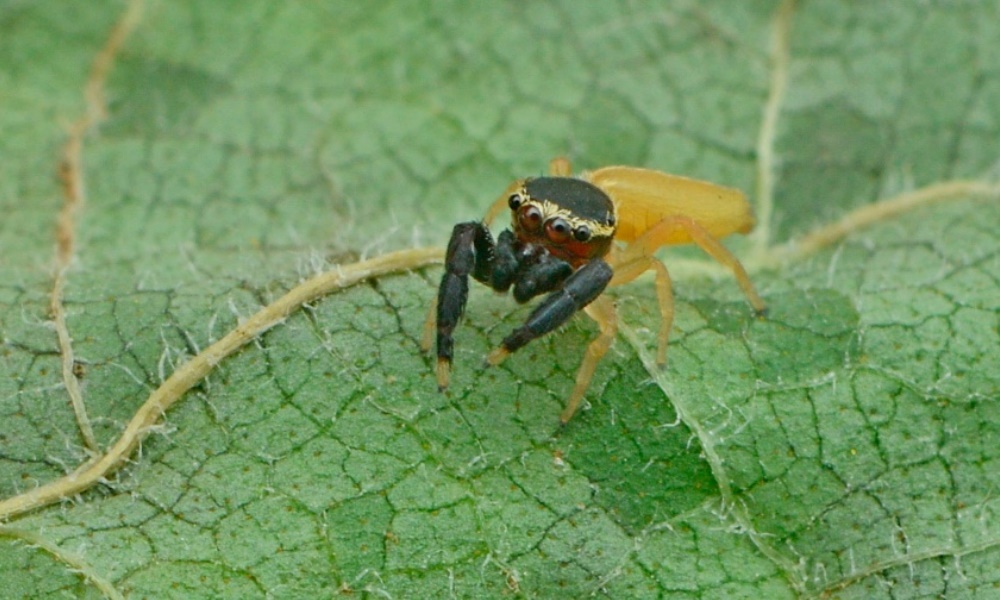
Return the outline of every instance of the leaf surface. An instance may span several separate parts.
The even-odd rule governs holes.
[[[582,317],[488,370],[481,360],[528,312],[476,285],[459,331],[452,389],[440,395],[418,342],[440,270],[437,266],[380,277],[310,304],[217,366],[171,410],[115,476],[59,504],[0,518],[0,578],[12,597],[328,597],[352,590],[372,597],[863,598],[981,597],[997,587],[1000,394],[1000,208],[994,186],[1000,163],[1000,17],[996,3],[603,2],[599,3],[151,2],[117,53],[102,88],[108,113],[81,138],[85,199],[74,212],[72,255],[61,296],[84,402],[100,449],[110,446],[153,390],[181,365],[305,278],[389,250],[444,244],[455,221],[476,219],[513,177],[544,173],[548,158],[568,154],[579,169],[631,163],[747,189],[762,222],[752,237],[725,241],[744,261],[769,307],[768,319],[754,319],[733,280],[693,248],[661,253],[674,276],[677,310],[666,369],[655,367],[656,297],[648,277],[613,291],[623,322],[617,343],[598,369],[583,410],[562,430],[557,419],[595,325]],[[90,69],[123,13],[119,2],[59,3],[8,3],[0,14],[0,372],[0,501],[62,477],[89,458],[69,400],[52,312],[54,226],[68,194],[55,175],[71,126],[86,110]],[[809,232],[911,191],[956,181],[977,182],[920,207],[879,218],[808,254],[794,250]]]

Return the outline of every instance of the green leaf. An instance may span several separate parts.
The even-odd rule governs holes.
[[[1000,14],[996,3],[696,2],[148,2],[122,47],[102,54],[126,6],[106,0],[75,4],[6,2],[0,14],[0,507],[85,465],[89,454],[71,403],[52,305],[57,218],[69,193],[55,175],[75,122],[92,114],[80,153],[85,200],[71,212],[72,243],[61,295],[80,391],[100,452],[108,450],[153,391],[175,370],[304,279],[386,251],[444,245],[454,222],[477,218],[513,178],[544,172],[549,158],[567,154],[579,169],[630,163],[747,189],[761,221],[753,237],[727,240],[770,306],[767,319],[755,319],[731,277],[694,248],[661,253],[674,276],[677,310],[666,369],[655,366],[656,296],[647,277],[615,290],[622,331],[594,378],[583,408],[564,429],[557,422],[595,324],[581,317],[488,370],[481,360],[529,310],[475,285],[457,339],[454,377],[449,393],[440,395],[419,341],[440,268],[400,269],[308,304],[217,365],[159,420],[122,470],[56,504],[0,514],[0,577],[8,597],[330,597],[353,590],[364,597],[859,598],[986,597],[997,585],[1000,400],[1000,152]],[[101,120],[86,86],[102,56],[110,58]],[[845,233],[824,241],[808,233],[845,219]]]

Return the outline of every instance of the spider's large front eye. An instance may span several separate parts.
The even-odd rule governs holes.
[[[563,218],[555,218],[549,220],[546,224],[546,233],[548,238],[554,243],[564,243],[569,240],[571,233],[571,227]]]
[[[527,206],[522,206],[518,214],[519,225],[525,230],[534,232],[539,230],[542,219],[542,213],[538,207],[531,205],[525,205]]]

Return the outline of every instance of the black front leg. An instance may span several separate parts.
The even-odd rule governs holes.
[[[445,259],[445,271],[439,287],[437,309],[437,377],[439,389],[445,389],[449,382],[450,367],[453,356],[453,333],[459,319],[464,311],[468,296],[468,278],[470,274],[476,279],[488,283],[491,277],[494,258],[494,244],[492,236],[484,224],[480,222],[467,222],[458,224],[454,228],[448,246]]]
[[[492,365],[499,364],[506,356],[522,347],[532,340],[545,335],[563,324],[574,314],[585,307],[602,293],[613,276],[613,270],[604,260],[596,259],[586,264],[571,275],[562,287],[551,294],[530,314],[525,324],[506,337],[500,346],[488,356],[487,362]]]

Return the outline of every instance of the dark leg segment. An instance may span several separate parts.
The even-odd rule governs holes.
[[[494,365],[499,364],[506,356],[520,348],[532,340],[550,332],[566,322],[572,315],[586,306],[602,293],[613,276],[613,272],[610,266],[602,260],[597,259],[586,264],[568,278],[562,288],[549,295],[531,314],[523,326],[517,329],[504,339],[500,347],[493,351],[487,358],[488,363]]]
[[[511,286],[517,276],[520,265],[520,260],[515,245],[516,239],[512,231],[508,229],[500,233],[497,238],[491,276],[487,283],[496,291],[504,292]]]
[[[488,229],[482,222],[471,222],[465,224],[474,228],[473,245],[475,252],[475,267],[471,275],[478,281],[489,284],[492,276],[493,267],[495,260],[496,247],[493,238]],[[449,254],[451,251],[451,243],[449,243]]]
[[[465,222],[455,226],[447,248],[445,260],[445,270],[439,289],[437,307],[437,376],[439,389],[448,387],[450,368],[453,355],[453,333],[459,319],[464,311],[468,295],[468,278],[470,274],[478,280],[488,281],[491,275],[494,247],[493,239],[488,230],[481,222]]]

